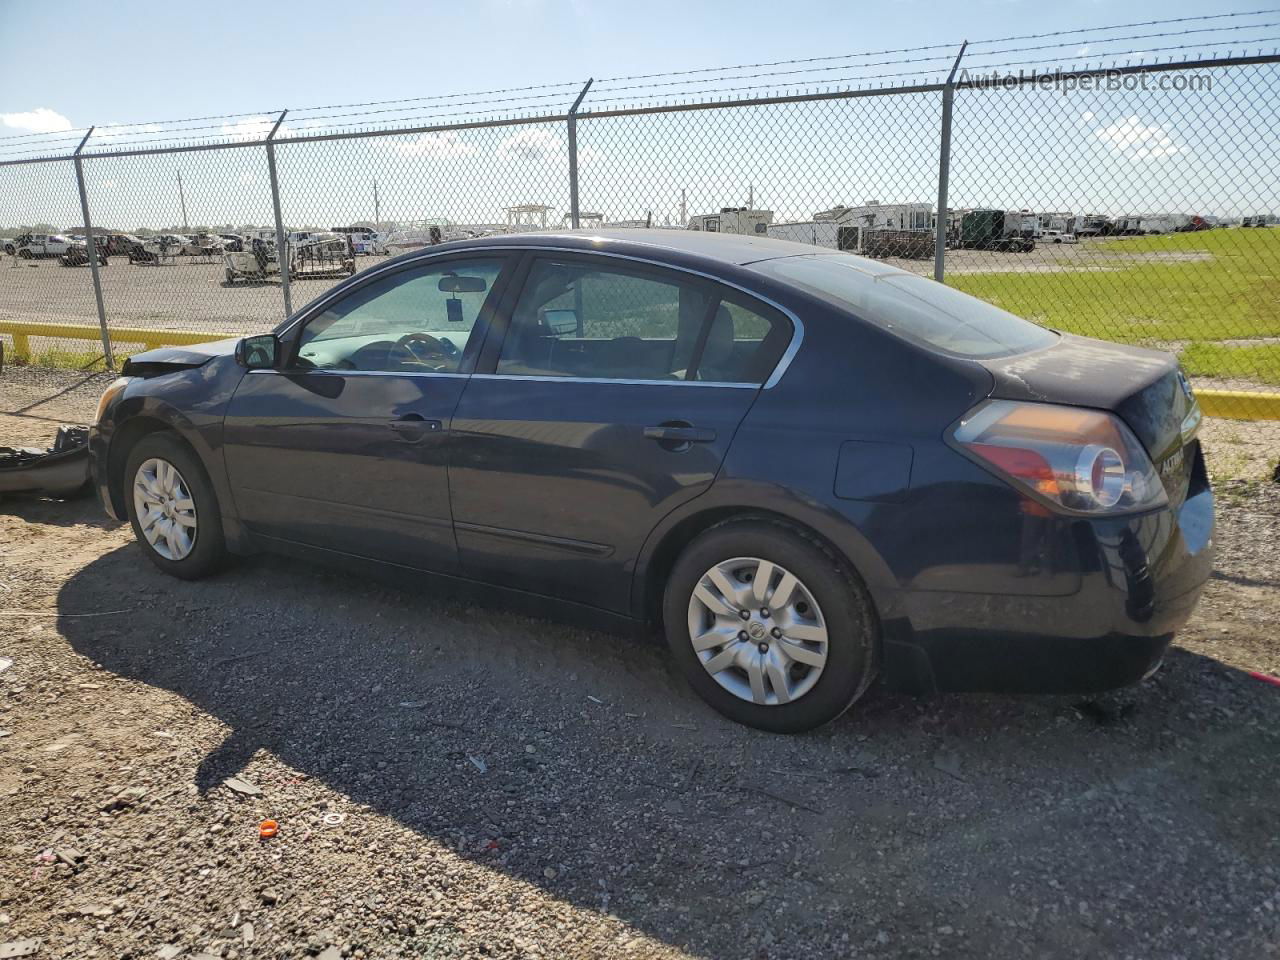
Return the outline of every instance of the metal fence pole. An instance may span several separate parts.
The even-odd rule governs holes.
[[[944,282],[946,238],[948,222],[948,195],[952,115],[955,76],[967,45],[967,39],[961,45],[943,90],[937,205],[936,210],[934,278],[937,282]]]
[[[280,270],[281,284],[286,320],[292,315],[292,308],[289,271],[287,239],[284,230],[273,139],[287,114],[287,110],[282,110],[266,140],[266,146],[269,176],[273,207],[276,236],[276,251]]]
[[[589,78],[568,112],[567,126],[568,144],[569,174],[570,206],[571,225],[574,230],[579,227],[579,205],[578,160],[576,134],[577,112],[592,84],[594,78]]]
[[[94,239],[80,153],[96,128],[91,126],[73,154],[73,162],[76,175],[86,241],[86,254],[90,266],[105,362],[108,370],[114,372],[115,366],[108,328],[98,262],[98,254]]]

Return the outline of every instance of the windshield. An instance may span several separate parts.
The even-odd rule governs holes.
[[[753,267],[768,275],[790,283],[848,309],[853,314],[898,335],[946,353],[972,359],[990,359],[1044,348],[1055,341],[1055,333],[992,305],[925,277],[904,273],[873,275],[865,271],[854,257],[836,254],[781,258],[756,263]]]

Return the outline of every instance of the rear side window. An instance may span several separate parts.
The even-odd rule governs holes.
[[[655,381],[692,380],[725,383],[761,383],[770,373],[792,334],[789,322],[769,308],[706,281],[683,274],[583,262],[540,260],[532,268],[513,313],[495,370],[500,375]]]
[[[1048,346],[1055,341],[1057,335],[1025,319],[925,277],[902,273],[874,276],[859,267],[855,259],[835,254],[774,259],[756,264],[757,269],[847,308],[853,314],[900,336],[948,354],[973,359],[987,359],[1022,353]]]

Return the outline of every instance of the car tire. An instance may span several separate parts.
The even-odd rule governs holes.
[[[785,522],[764,518],[742,518],[718,524],[698,536],[684,549],[671,570],[663,597],[664,632],[676,662],[692,687],[707,703],[728,718],[759,729],[779,733],[798,733],[820,726],[843,714],[865,691],[874,678],[879,660],[879,624],[869,594],[857,574],[816,538]],[[795,582],[791,596],[795,606],[825,628],[825,640],[819,648],[826,658],[814,680],[812,663],[791,660],[781,653],[798,645],[784,634],[750,639],[745,629],[736,634],[738,654],[729,653],[732,643],[699,652],[694,645],[695,620],[707,614],[712,621],[704,636],[733,629],[731,617],[721,617],[699,607],[695,592],[716,567],[744,564],[739,573],[758,560],[769,563],[773,585],[764,587],[768,603],[756,610],[754,593],[743,594],[754,604],[743,627],[771,629],[763,614],[782,585],[782,574],[790,574]],[[733,665],[713,674],[703,660],[737,656],[753,661],[758,651],[761,664],[776,664],[779,655],[789,668],[766,667],[760,689],[748,671]],[[776,629],[801,623],[785,606],[771,611]],[[777,697],[779,677],[787,687],[799,675],[794,698]],[[758,689],[775,702],[758,703]]]
[[[199,579],[214,573],[224,566],[227,556],[217,496],[203,466],[187,445],[174,434],[159,432],[145,435],[129,452],[126,462],[123,487],[129,519],[139,546],[159,569],[172,576],[188,580]],[[143,528],[149,518],[140,518],[139,498],[134,487],[141,481],[145,486],[150,481],[157,503],[169,511]],[[157,534],[157,525],[176,525],[192,532],[188,534],[179,529],[172,541],[159,532],[154,542],[147,533]],[[166,472],[157,474],[159,464],[176,470],[176,484]],[[190,526],[179,522],[178,514],[194,523]],[[189,500],[191,507],[183,506]]]

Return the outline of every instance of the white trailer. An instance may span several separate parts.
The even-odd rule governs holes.
[[[833,220],[813,220],[811,221],[770,224],[767,228],[767,235],[771,238],[786,240],[832,249],[838,249],[838,237],[840,226]]]
[[[696,215],[689,220],[686,229],[702,231],[752,235],[766,235],[773,218],[773,211],[742,208],[722,208],[719,213],[713,214]]]

